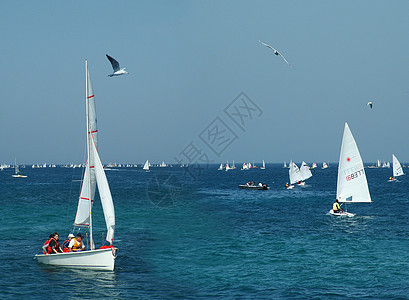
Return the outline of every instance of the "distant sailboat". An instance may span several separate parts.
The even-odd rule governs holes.
[[[166,165],[164,161],[163,160],[159,167],[163,167],[161,168],[166,167],[167,167],[167,163]]]
[[[287,168],[287,165],[285,161],[284,160],[283,168]]]
[[[245,163],[243,163],[241,170],[249,170],[249,165],[248,165]]]
[[[363,163],[356,143],[347,123],[345,123],[344,131],[341,148],[338,171],[337,188],[337,198],[340,203],[349,203],[372,202],[371,199]],[[332,209],[328,213],[338,216],[354,216],[354,214],[346,212],[339,212],[335,213]]]
[[[263,165],[259,168],[262,170],[266,169],[265,168],[265,162],[263,159],[262,164]]]
[[[219,170],[223,170],[223,163],[221,163],[218,169]]]
[[[393,177],[391,177],[390,176],[389,181],[397,181],[396,177],[403,175],[404,175],[404,173],[401,165],[399,161],[393,153],[392,157],[393,165]]]
[[[19,167],[16,162],[16,158],[15,160],[15,165],[14,163],[15,170],[15,174],[12,175],[12,177],[17,178],[28,178],[26,177],[28,176],[19,174]]]
[[[236,169],[235,163],[233,159],[233,165],[232,163],[231,169]]]
[[[327,163],[324,162],[322,166],[322,170],[323,169],[329,168],[328,167]]]
[[[225,167],[225,171],[229,171],[231,169],[228,163],[228,160]]]
[[[147,160],[144,165],[143,168],[143,170],[147,171],[145,172],[150,172],[150,168],[149,170],[150,164],[148,160]]]
[[[313,169],[317,168],[317,164],[316,163],[312,163],[311,169]]]

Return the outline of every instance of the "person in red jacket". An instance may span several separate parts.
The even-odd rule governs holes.
[[[56,232],[54,232],[53,235],[54,236],[50,239],[48,247],[48,254],[62,253],[63,252],[60,246],[58,241],[59,239],[59,234]]]

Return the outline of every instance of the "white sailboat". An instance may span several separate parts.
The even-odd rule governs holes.
[[[161,168],[166,167],[167,167],[167,165],[163,160],[159,167],[163,167]]]
[[[263,165],[259,168],[262,170],[266,169],[265,168],[265,162],[263,159],[262,164]]]
[[[344,131],[341,148],[338,171],[337,188],[337,198],[340,203],[349,203],[372,202],[371,199],[363,163],[356,143],[347,123],[345,123]],[[346,212],[342,212],[335,213],[332,209],[328,212],[333,215],[342,216],[354,216],[354,214]]]
[[[401,165],[399,161],[393,153],[392,157],[393,165],[393,177],[391,177],[390,176],[389,181],[397,181],[396,177],[403,175],[404,175],[404,173]]]
[[[150,168],[149,170],[150,164],[148,160],[147,160],[144,165],[143,168],[143,170],[147,171],[145,172],[150,172]]]
[[[232,163],[231,169],[236,169],[235,163],[233,159],[233,165]]]
[[[16,162],[16,158],[15,160],[15,165],[14,163],[15,170],[15,174],[12,175],[12,177],[17,178],[28,178],[26,177],[28,176],[19,174],[19,168]]]
[[[223,163],[221,163],[218,169],[219,170],[223,170]]]
[[[328,166],[326,162],[323,162],[322,167],[321,169],[325,169],[329,167]]]
[[[302,177],[302,181],[303,183],[312,176],[312,174],[310,170],[310,167],[303,161],[301,166],[300,168],[300,172]]]
[[[229,165],[228,160],[225,167],[225,171],[229,171],[231,168]]]
[[[113,270],[115,262],[116,254],[118,249],[112,246],[115,228],[115,214],[113,202],[108,183],[97,149],[97,124],[94,93],[93,93],[87,65],[87,61],[85,61],[86,73],[86,107],[87,139],[87,158],[79,200],[77,212],[74,223],[74,229],[85,228],[89,229],[87,236],[89,236],[88,246],[88,250],[75,252],[70,252],[46,255],[46,254],[35,255],[35,257],[39,263],[68,267],[87,269],[106,270]],[[100,249],[95,249],[93,238],[92,209],[96,188],[97,185],[107,228],[106,243]]]
[[[284,160],[283,168],[287,168],[287,165],[285,161]]]
[[[289,165],[289,170],[290,186],[292,186],[296,183],[301,183],[302,181],[302,176],[300,171],[298,167],[295,163],[291,161]]]

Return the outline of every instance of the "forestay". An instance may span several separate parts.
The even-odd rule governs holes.
[[[356,143],[347,123],[345,123],[344,131],[341,148],[338,171],[337,192],[337,198],[339,202],[346,202],[350,203],[361,202],[371,202],[371,200],[363,163]]]

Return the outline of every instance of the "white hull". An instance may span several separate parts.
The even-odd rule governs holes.
[[[115,259],[116,257],[117,248],[108,248],[106,249],[99,249],[87,251],[71,252],[62,253],[46,255],[44,254],[35,255],[35,259],[40,263],[48,265],[52,265],[65,267],[85,269],[102,270],[107,270],[111,271],[114,270]]]
[[[17,178],[27,178],[27,176],[26,175],[22,175],[18,174],[19,175],[12,175],[12,177]]]
[[[293,189],[294,187],[294,185],[289,185],[289,186],[285,188],[287,189]]]
[[[305,182],[303,181],[297,184],[300,186],[305,186]]]
[[[333,213],[335,212],[331,209],[329,212],[329,214],[336,216],[340,216],[353,217],[356,215],[348,212],[341,212]]]

